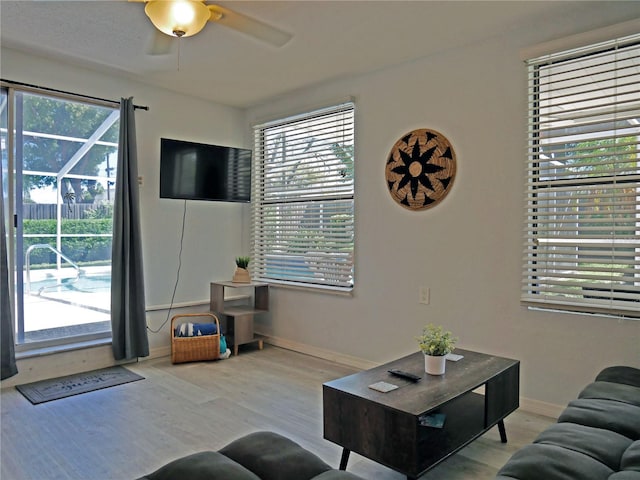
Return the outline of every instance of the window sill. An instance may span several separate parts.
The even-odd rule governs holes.
[[[17,361],[18,360],[37,357],[85,349],[109,345],[112,343],[111,337],[107,338],[94,339],[63,344],[63,345],[44,346],[40,347],[30,348],[28,350],[16,351],[15,356]]]
[[[268,279],[262,279],[261,281],[268,283],[270,287],[304,291],[313,293],[330,294],[342,296],[353,297],[353,288],[347,289],[322,285],[308,285],[290,282]]]

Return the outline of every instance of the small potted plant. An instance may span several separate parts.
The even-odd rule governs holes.
[[[442,326],[436,326],[431,323],[423,327],[422,335],[417,337],[420,349],[425,354],[425,372],[432,375],[442,375],[445,373],[446,355],[452,352],[458,339],[452,335],[451,331],[444,331]]]
[[[251,278],[248,270],[248,266],[250,261],[250,257],[246,256],[240,256],[235,259],[236,265],[236,269],[233,277],[232,282],[237,283],[251,283]]]

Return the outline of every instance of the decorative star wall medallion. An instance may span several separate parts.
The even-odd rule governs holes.
[[[452,186],[456,171],[456,159],[454,151],[448,139],[438,132],[430,129],[418,129],[407,134],[398,140],[392,148],[386,163],[386,179],[390,193],[394,200],[404,207],[413,210],[423,210],[433,207],[448,194]]]

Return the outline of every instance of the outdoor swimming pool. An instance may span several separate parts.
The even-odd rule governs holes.
[[[30,285],[25,281],[23,341],[25,343],[81,334],[110,331],[111,271],[110,266],[83,268],[80,276],[76,277],[75,271],[50,269],[32,271]]]
[[[111,274],[82,274],[78,277],[69,277],[60,279],[54,278],[46,278],[42,280],[34,281],[30,283],[30,293],[36,295],[46,294],[53,291],[63,292],[63,291],[83,293],[109,293],[111,288]]]

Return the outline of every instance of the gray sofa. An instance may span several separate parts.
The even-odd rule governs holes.
[[[578,399],[570,402],[556,423],[540,434],[535,441],[516,452],[498,473],[497,480],[640,480],[640,370],[632,367],[617,366],[604,369],[579,395]]]
[[[347,472],[333,469],[318,457],[287,438],[272,432],[256,432],[236,440],[218,451],[205,451],[174,460],[152,473],[140,478],[139,480],[310,480],[362,480],[361,478]]]

